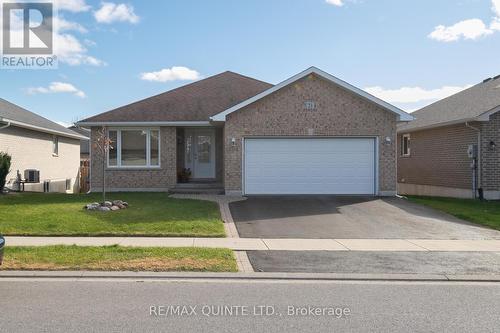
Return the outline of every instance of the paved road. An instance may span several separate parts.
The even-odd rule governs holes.
[[[109,281],[10,281],[3,279],[0,283],[1,306],[0,317],[1,330],[7,332],[32,332],[36,331],[57,332],[196,332],[331,332],[335,331],[348,332],[499,332],[498,319],[500,315],[500,284],[484,283],[441,283],[308,281],[234,281],[229,280],[203,281],[156,281],[140,282],[113,280]],[[288,306],[305,308],[309,306],[320,308],[320,312],[336,311],[341,318],[329,315],[288,316]],[[160,310],[159,305],[187,305],[185,316],[162,316],[168,309]],[[249,315],[225,316],[215,316],[218,310],[209,306],[232,305],[232,311]],[[261,315],[261,308],[253,306],[268,306],[269,316]],[[195,314],[191,314],[190,306],[196,306]],[[159,316],[151,316],[151,306],[155,306],[152,311]]]
[[[255,272],[308,272],[321,273],[390,274],[438,274],[461,275],[483,275],[500,274],[500,252],[367,252],[363,251],[351,252],[307,251],[247,251],[248,257]]]
[[[359,239],[387,238],[394,239],[500,239],[500,231],[494,230],[471,224],[438,211],[397,198],[390,198],[335,196],[272,196],[268,197],[249,197],[246,201],[232,202],[229,206],[240,236],[246,238],[314,238]]]

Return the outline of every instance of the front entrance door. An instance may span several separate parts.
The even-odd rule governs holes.
[[[192,173],[191,177],[197,179],[206,179],[215,178],[215,130],[211,128],[194,128],[185,130],[185,167],[190,169]]]

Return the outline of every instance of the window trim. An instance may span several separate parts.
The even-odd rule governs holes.
[[[161,169],[161,132],[160,128],[156,127],[124,127],[122,128],[108,128],[107,132],[107,136],[109,137],[109,133],[115,131],[117,134],[116,150],[117,152],[116,157],[117,161],[117,165],[110,165],[109,152],[108,150],[107,155],[107,169]],[[127,165],[122,165],[121,154],[121,133],[124,131],[138,131],[138,130],[147,132],[146,145],[146,165],[139,165],[135,166]],[[151,131],[158,131],[158,165],[151,165]]]
[[[401,137],[401,151],[400,153],[402,157],[407,157],[411,156],[411,149],[410,145],[411,139],[410,134],[403,134]],[[405,150],[405,138],[407,142],[406,147],[406,153]]]
[[[54,157],[58,157],[59,155],[59,137],[57,135],[53,135],[52,140],[52,156]]]

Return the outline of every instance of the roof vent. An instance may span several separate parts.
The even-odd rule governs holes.
[[[488,78],[484,80],[483,79],[483,83],[484,83],[488,82],[492,80],[492,78]]]

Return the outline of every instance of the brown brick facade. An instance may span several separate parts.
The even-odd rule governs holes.
[[[481,135],[482,167],[481,178],[482,186],[485,191],[500,191],[500,112],[497,112],[490,117],[490,121],[481,124],[481,130],[482,128]],[[495,147],[490,146],[490,142],[495,143]]]
[[[160,127],[160,163],[161,167],[157,169],[120,169],[106,168],[106,182],[108,190],[134,190],[157,191],[164,191],[175,185],[177,180],[176,169],[176,127]],[[95,151],[94,146],[98,128],[93,126],[91,134],[91,191],[100,191],[102,186],[102,156]]]
[[[270,95],[227,116],[224,132],[225,183],[226,193],[242,191],[242,138],[253,136],[373,136],[379,137],[379,191],[392,192],[396,190],[396,115],[340,87],[314,75],[311,75],[281,89]],[[310,100],[316,103],[316,110],[306,110],[303,103]],[[390,144],[385,143],[386,136],[392,139]],[[232,137],[237,141],[235,147],[231,143]]]
[[[467,153],[468,145],[473,144],[477,144],[478,136],[477,131],[467,127],[463,124],[412,132],[410,134],[410,156],[401,156],[401,137],[403,133],[399,133],[398,138],[398,183],[438,186],[465,189],[472,189],[472,175],[470,165],[471,161],[468,157]],[[474,126],[478,126],[477,122]]]

